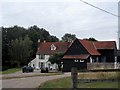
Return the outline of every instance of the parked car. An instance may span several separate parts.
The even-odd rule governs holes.
[[[48,73],[48,68],[47,67],[45,68],[41,68],[41,73]]]
[[[34,71],[33,67],[29,66],[23,66],[22,69],[23,74],[25,72],[29,73],[27,72],[33,72]]]

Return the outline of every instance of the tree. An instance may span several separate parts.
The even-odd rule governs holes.
[[[20,37],[20,38],[13,41],[11,41],[11,47],[9,48],[10,54],[10,56],[12,64],[15,64],[16,63],[18,68],[19,67],[20,67],[21,64],[27,64],[31,53],[32,51],[31,47],[32,43],[32,42],[29,38],[28,36],[23,37],[25,38]]]
[[[41,42],[45,40],[47,41],[54,42],[59,41],[59,39],[55,36],[50,35],[48,31],[43,28],[39,28],[39,27],[35,25],[33,26],[31,26],[27,29],[23,27],[15,25],[16,26],[8,27],[1,27],[2,33],[2,39],[1,37],[2,41],[2,64],[3,68],[2,69],[7,66],[7,68],[9,68],[13,67],[12,63],[10,62],[13,62],[10,55],[10,48],[13,46],[11,46],[12,44],[10,43],[16,42],[17,44],[17,39],[19,42],[21,37],[22,39],[22,41],[27,34],[29,38],[32,42],[33,42],[31,46],[32,47],[32,51],[33,51],[29,57],[29,60],[31,60],[35,58],[36,56],[37,47],[38,43],[38,39],[40,39]]]
[[[52,64],[56,63],[58,66],[58,70],[61,71],[61,67],[62,65],[61,60],[64,54],[62,53],[56,53],[52,55],[49,59],[49,60]]]
[[[91,37],[89,38],[85,38],[82,40],[94,41],[99,41],[95,39],[96,38]]]
[[[40,28],[35,25],[28,28],[28,34],[30,38],[33,42],[32,46],[33,52],[31,56],[31,58],[35,58],[37,49],[38,41],[39,38],[42,43],[44,40],[52,42],[59,41],[59,39],[57,37],[53,36],[50,35],[48,31],[47,32],[44,28]]]
[[[67,33],[62,37],[62,41],[69,42],[67,41],[72,41],[76,39],[76,35],[74,34]]]
[[[11,65],[11,61],[9,51],[10,46],[11,48],[11,41],[13,41],[19,38],[20,37],[24,37],[26,34],[26,29],[22,27],[20,27],[16,25],[12,27],[6,27],[8,28],[4,27],[6,28],[2,27],[1,31],[2,29],[2,63],[3,69],[2,67],[3,70],[9,68],[13,67],[13,65]]]

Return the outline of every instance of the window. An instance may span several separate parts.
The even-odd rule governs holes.
[[[40,68],[45,68],[45,63],[40,63]]]
[[[45,55],[39,55],[39,59],[45,59]]]
[[[41,57],[42,56],[38,55],[39,59],[41,59]]]
[[[84,60],[80,60],[80,62],[84,62]]]
[[[74,62],[78,62],[77,58],[76,60],[75,58]]]
[[[51,50],[56,50],[56,48],[54,44],[51,45]]]
[[[41,59],[45,59],[45,55],[41,55]]]

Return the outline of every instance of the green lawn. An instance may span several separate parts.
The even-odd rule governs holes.
[[[44,82],[46,83],[41,84],[39,88],[71,88],[71,78],[69,77],[65,77],[67,78],[58,79],[50,81]],[[118,88],[118,82],[108,82],[110,83],[104,82],[98,82],[94,83],[79,83],[78,88]]]
[[[21,70],[21,68],[10,68],[12,69],[8,69],[4,71],[1,71],[0,74],[9,74],[14,73]]]

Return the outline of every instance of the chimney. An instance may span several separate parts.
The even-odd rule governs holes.
[[[46,43],[46,40],[44,40],[44,43]]]
[[[40,39],[38,39],[38,43],[40,43]]]

